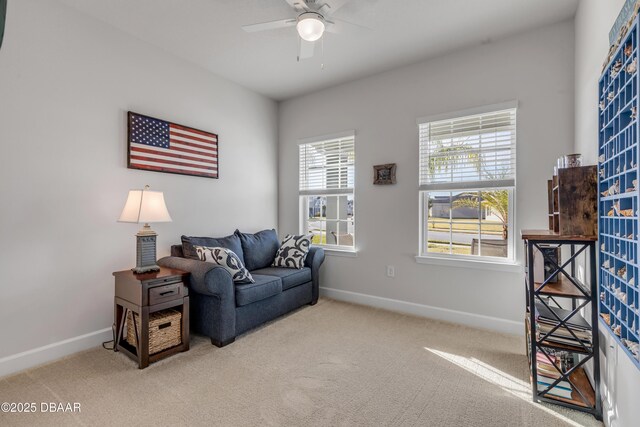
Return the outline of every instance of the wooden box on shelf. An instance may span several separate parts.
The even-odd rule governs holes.
[[[564,168],[558,170],[558,175],[547,182],[548,194],[549,229],[563,235],[597,235],[597,165],[580,167]]]

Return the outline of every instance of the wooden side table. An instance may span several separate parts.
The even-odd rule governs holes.
[[[136,361],[141,369],[158,360],[189,349],[189,300],[187,284],[189,273],[181,270],[162,267],[159,272],[136,274],[130,270],[114,272],[115,280],[114,321],[115,340],[114,351],[121,351]],[[150,355],[149,350],[149,314],[170,308],[181,312],[181,344]],[[126,318],[129,310],[140,317],[140,328],[138,332],[139,338],[136,346],[129,344],[123,337]]]

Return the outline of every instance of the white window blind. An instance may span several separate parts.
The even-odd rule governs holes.
[[[516,155],[516,108],[443,120],[433,121],[419,124],[420,172],[419,182],[421,190],[428,191],[450,189],[459,189],[509,187],[515,186]]]
[[[310,143],[300,144],[299,149],[299,190],[301,195],[346,194],[353,194],[354,182],[354,164],[355,160],[354,135],[351,136]]]

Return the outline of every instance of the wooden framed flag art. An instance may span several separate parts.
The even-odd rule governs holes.
[[[132,112],[128,112],[128,168],[204,177],[217,179],[219,175],[218,135],[208,132],[150,117]]]

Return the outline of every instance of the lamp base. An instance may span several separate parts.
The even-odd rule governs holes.
[[[137,274],[147,273],[152,272],[159,271],[160,269],[161,268],[157,265],[155,264],[150,266],[138,267],[132,268],[132,271]]]
[[[151,230],[148,224],[145,224],[144,228],[137,233],[136,238],[137,242],[136,249],[136,267],[131,270],[138,274],[159,271],[160,267],[156,263],[156,238],[157,234]]]

